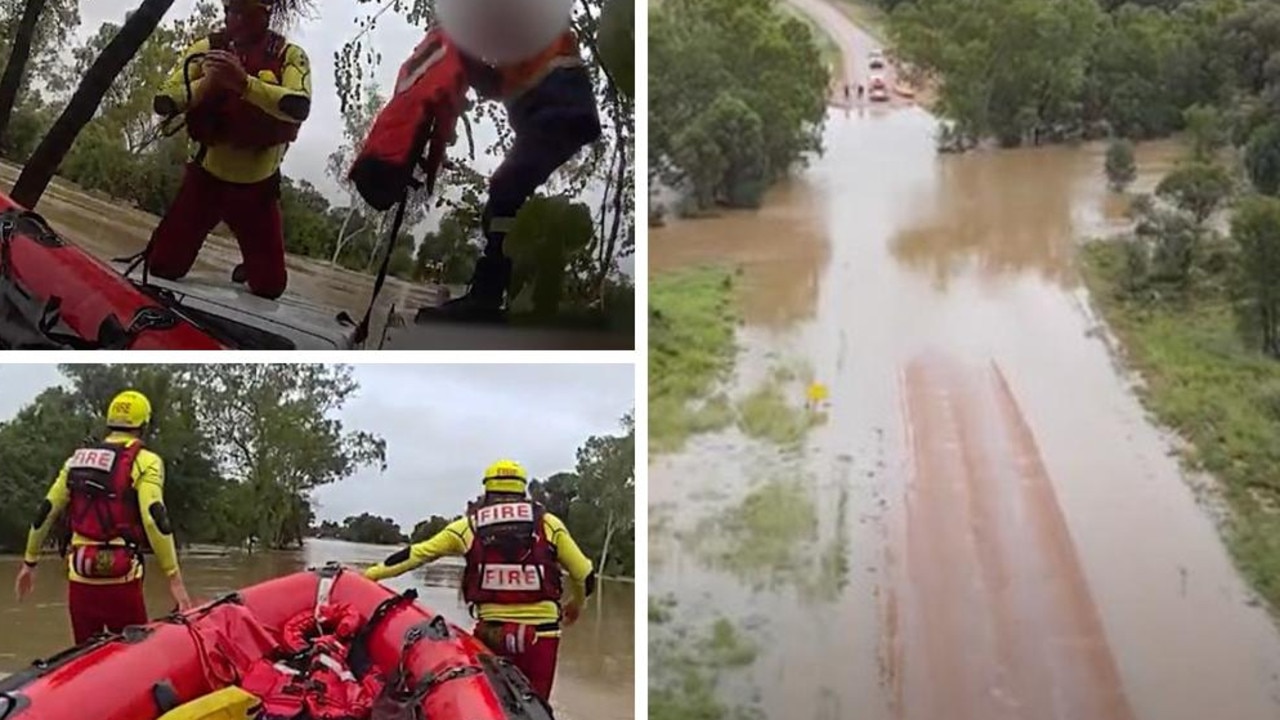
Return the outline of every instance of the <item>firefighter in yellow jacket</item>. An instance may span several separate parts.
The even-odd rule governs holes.
[[[395,553],[365,572],[366,577],[377,580],[393,577],[445,556],[464,556],[466,564],[463,576],[463,595],[478,619],[475,634],[499,655],[507,656],[526,676],[537,694],[549,701],[555,673],[562,619],[566,626],[576,621],[586,598],[593,594],[596,581],[592,563],[581,551],[561,519],[527,496],[527,473],[519,463],[503,459],[488,467],[483,478],[484,494],[464,515],[431,538]],[[561,573],[568,573],[567,589]]]
[[[153,550],[162,572],[168,577],[170,594],[181,610],[191,606],[178,565],[173,535],[163,498],[164,470],[162,458],[144,447],[143,439],[151,419],[151,404],[143,394],[130,390],[115,396],[107,412],[108,433],[102,442],[77,449],[65,463],[35,514],[16,583],[17,598],[22,601],[33,589],[40,549],[51,527],[65,510],[70,534],[68,551],[69,607],[75,641],[78,645],[104,629],[118,633],[126,626],[148,622],[143,592],[143,552]]]
[[[278,298],[285,290],[287,279],[280,197],[280,167],[287,149],[311,111],[310,60],[301,48],[270,29],[271,23],[296,14],[301,0],[223,0],[226,17],[225,27],[187,48],[154,101],[154,112],[168,118],[184,113],[186,128],[195,148],[175,199],[152,236],[147,252],[150,272],[164,278],[179,279],[189,272],[207,235],[220,222],[225,222],[238,242],[244,262],[234,269],[232,280],[247,283],[250,292],[266,298]]]

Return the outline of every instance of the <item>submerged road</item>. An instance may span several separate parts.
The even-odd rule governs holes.
[[[1106,189],[1100,145],[938,155],[935,144],[936,119],[906,101],[830,112],[821,157],[770,194],[761,210],[696,221],[675,221],[650,233],[653,272],[714,261],[737,265],[744,301],[739,378],[764,376],[772,365],[802,358],[830,391],[828,422],[809,433],[800,483],[816,510],[817,527],[803,557],[835,553],[850,570],[848,581],[821,595],[803,585],[779,587],[696,560],[696,550],[655,546],[652,592],[672,594],[687,607],[714,606],[763,639],[752,677],[767,717],[876,720],[1273,720],[1280,716],[1280,634],[1233,567],[1211,513],[1174,456],[1174,440],[1152,425],[1112,352],[1075,271],[1080,241],[1126,228],[1125,202]],[[759,445],[732,432],[698,439],[683,453],[653,462],[650,493],[670,524],[697,533],[701,514],[731,509],[766,463]],[[846,54],[846,71],[858,76],[876,42],[834,7],[817,0],[789,0],[831,33]],[[1138,192],[1148,191],[1183,152],[1172,142],[1140,145]]]

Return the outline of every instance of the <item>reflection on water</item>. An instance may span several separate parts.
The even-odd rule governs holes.
[[[1083,571],[1074,590],[1092,595],[1128,699],[1138,717],[1183,720],[1212,716],[1248,720],[1280,718],[1280,639],[1263,612],[1246,604],[1247,593],[1211,520],[1197,506],[1166,438],[1154,429],[1094,329],[1073,263],[1082,239],[1124,229],[1127,199],[1106,189],[1103,144],[938,156],[932,137],[936,122],[920,109],[829,115],[824,156],[759,210],[675,224],[651,234],[653,272],[716,261],[741,267],[747,326],[740,334],[739,375],[757,374],[778,358],[801,358],[830,389],[829,423],[812,431],[804,454],[781,455],[731,432],[693,439],[683,454],[655,459],[650,472],[653,531],[651,592],[674,597],[681,619],[704,625],[722,613],[763,648],[749,672],[755,694],[742,694],[770,717],[895,719],[893,666],[919,663],[918,634],[899,632],[891,558],[904,558],[904,543],[885,520],[903,504],[912,474],[911,429],[903,409],[903,368],[939,349],[960,362],[999,368],[1038,448]],[[1174,142],[1140,144],[1136,152],[1139,176],[1129,193],[1149,192],[1182,153]],[[762,505],[806,519],[782,532],[743,514]],[[1053,644],[1043,625],[1020,615],[1011,622],[1029,643]],[[969,637],[965,618],[944,613],[954,637]],[[1198,579],[1196,589],[1179,592],[1180,571]],[[988,542],[981,527],[965,526],[969,542]],[[979,442],[973,458],[992,450]]]
[[[1101,170],[1103,145],[1093,144],[1078,148],[1056,146],[1039,148],[939,156],[934,183],[904,199],[918,215],[891,240],[893,256],[907,266],[929,275],[936,289],[945,289],[950,278],[973,271],[988,280],[1018,272],[1033,272],[1050,282],[1071,286],[1077,283],[1073,252],[1081,238],[1102,234],[1126,223],[1127,198],[1107,190]],[[1173,142],[1141,144],[1138,159],[1146,179],[1158,179],[1182,150]]]
[[[783,184],[770,192],[760,210],[728,211],[718,218],[689,221],[674,219],[666,227],[650,229],[650,269],[655,273],[677,267],[717,263],[728,260],[744,269],[741,281],[743,315],[748,323],[769,327],[783,327],[815,315],[819,276],[829,259],[830,250],[814,190],[803,179],[797,179]]]
[[[633,586],[627,583],[603,581],[577,624],[565,632],[561,642],[559,669],[553,697],[557,706],[565,709],[568,718],[633,718],[634,618]],[[57,561],[49,558],[39,566],[35,593],[21,607],[15,601],[10,584],[21,562],[17,557],[0,558],[0,673],[18,671],[35,658],[47,656],[71,643],[71,633],[66,611],[66,580]],[[278,576],[335,561],[361,568],[379,561],[395,549],[329,540],[309,540],[302,552],[260,552],[250,556],[240,553],[219,555],[205,554],[181,557],[184,578],[195,601],[203,601]],[[468,630],[473,624],[458,592],[461,564],[444,559],[384,583],[400,592],[413,586],[419,593],[418,602]],[[148,607],[153,618],[173,609],[164,580],[154,571],[145,582]]]

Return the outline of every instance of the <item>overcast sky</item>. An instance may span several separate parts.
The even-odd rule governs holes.
[[[509,458],[522,462],[533,476],[542,478],[575,467],[577,448],[591,435],[621,433],[619,419],[634,408],[634,378],[632,365],[382,365],[354,365],[360,391],[338,414],[347,430],[363,430],[382,436],[387,442],[388,471],[364,470],[352,478],[316,491],[319,518],[338,520],[361,511],[394,518],[406,532],[419,520],[433,514],[449,516],[460,514],[466,502],[477,494],[484,468],[496,459]],[[45,388],[64,381],[54,365],[0,365],[0,420],[8,420]]]

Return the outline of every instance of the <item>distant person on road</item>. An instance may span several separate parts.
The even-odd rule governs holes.
[[[246,283],[251,293],[271,299],[281,296],[287,285],[283,228],[280,204],[280,167],[289,144],[296,139],[301,123],[309,117],[311,88],[309,59],[301,48],[270,29],[270,24],[296,12],[305,0],[223,0],[226,19],[225,28],[193,44],[184,52],[161,92],[154,98],[155,113],[170,118],[185,112],[186,130],[196,146],[173,204],[153,233],[147,250],[149,272],[163,278],[177,280],[188,274],[206,238],[219,222],[225,222],[238,242],[244,262],[232,272],[233,282]]]
[[[473,633],[496,653],[509,658],[525,674],[538,696],[550,703],[562,627],[577,621],[586,598],[593,594],[597,578],[590,560],[583,554],[561,519],[527,496],[527,473],[519,463],[502,459],[485,470],[482,497],[468,504],[467,514],[427,540],[398,551],[364,572],[367,578],[378,580],[394,577],[444,556],[463,556],[465,560],[461,591],[478,622]],[[562,607],[563,570],[569,575],[568,596]]]
[[[80,644],[104,629],[118,634],[127,626],[149,622],[143,594],[144,552],[153,551],[168,582],[171,596],[180,610],[191,605],[178,565],[172,529],[163,500],[164,468],[161,458],[143,446],[151,415],[150,401],[141,393],[130,390],[115,396],[107,412],[108,433],[102,442],[78,448],[64,464],[34,515],[25,550],[24,560],[15,584],[19,603],[32,591],[40,549],[50,529],[66,509],[66,536],[61,538],[63,551],[68,557],[69,588],[68,603],[75,644]]]
[[[865,89],[862,84],[858,84],[857,88],[857,92],[858,100],[861,101],[864,97]]]

